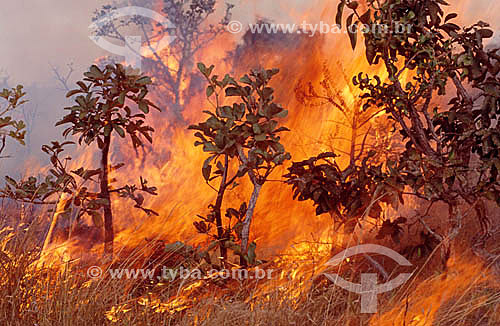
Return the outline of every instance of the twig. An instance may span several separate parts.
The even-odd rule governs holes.
[[[63,90],[69,91],[70,89],[68,85],[68,82],[71,76],[74,71],[73,65],[74,64],[70,63],[67,65],[69,69],[67,74],[66,76],[62,76],[60,73],[58,68],[49,63],[53,72],[55,76],[55,79],[61,83],[64,88]]]
[[[381,264],[380,264],[366,253],[363,254],[363,255],[372,265],[374,267],[383,275],[384,281],[388,280],[389,276],[389,275],[386,271]]]
[[[424,222],[422,218],[419,217],[418,219],[420,222],[429,233],[436,238],[439,242],[443,242],[443,240],[444,240],[442,236],[435,232]]]

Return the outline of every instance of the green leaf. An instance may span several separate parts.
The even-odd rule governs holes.
[[[140,101],[138,106],[141,111],[147,114],[148,112],[149,114],[149,105],[144,101]]]
[[[348,29],[348,33],[351,44],[353,51],[356,47],[357,41],[357,27],[359,22],[358,21],[354,24],[352,24],[352,21],[354,14],[351,14],[348,18],[347,23]],[[352,27],[355,26],[354,28]]]
[[[85,97],[83,96],[79,96],[76,98],[76,102],[83,108],[81,109],[86,108],[86,106]]]
[[[137,84],[142,85],[147,85],[152,84],[152,81],[150,77],[146,76],[142,77],[137,80]]]
[[[121,93],[118,99],[118,103],[123,106],[125,102],[126,92],[124,91],[122,92]]]
[[[125,137],[125,133],[123,129],[122,127],[121,129],[121,127],[117,125],[113,125],[113,127],[118,134],[123,138]]]
[[[255,264],[256,256],[255,249],[256,251],[256,244],[257,243],[253,242],[248,246],[247,254],[245,257],[245,258],[250,266],[251,265]]]
[[[83,92],[80,90],[73,90],[69,91],[66,95],[67,98],[71,97],[77,94]]]
[[[16,187],[17,187],[17,182],[12,178],[8,176],[5,176],[6,181],[10,184]]]
[[[288,110],[282,110],[282,111],[274,115],[274,117],[281,118],[286,118],[288,115]]]
[[[242,95],[242,93],[240,89],[235,87],[229,87],[225,89],[226,96],[238,96]]]
[[[207,69],[205,65],[206,64],[204,64],[200,62],[200,63],[197,64],[197,66],[199,70],[202,74],[206,76],[207,74]]]
[[[252,82],[248,75],[243,76],[240,80],[240,82],[250,85],[252,85]]]
[[[214,158],[214,156],[211,156],[204,161],[202,169],[202,173],[205,180],[208,182],[210,178],[211,174],[212,167],[210,163]]]
[[[211,85],[207,87],[206,92],[206,97],[210,97],[214,92],[215,90],[213,86]]]
[[[278,128],[272,132],[277,133],[285,131],[289,131],[291,130],[285,127],[280,127]]]
[[[479,35],[481,35],[482,38],[491,38],[494,34],[492,30],[486,29],[482,29],[478,31]]]
[[[112,130],[111,124],[110,126],[109,124],[105,126],[104,129],[104,134],[105,136],[109,136]]]
[[[205,142],[203,145],[203,151],[206,152],[218,152],[219,150],[215,145],[209,142]]]
[[[457,15],[459,14],[453,13],[451,13],[446,16],[444,21],[446,22],[459,16]]]
[[[257,123],[255,123],[252,125],[253,131],[256,135],[257,133],[257,135],[262,133],[262,131],[259,124]]]
[[[345,4],[344,1],[341,1],[338,5],[337,9],[336,18],[336,23],[340,28],[342,25],[342,20],[343,12]]]
[[[255,138],[256,141],[265,141],[266,139],[266,134],[258,134],[260,135],[256,135]]]
[[[109,206],[110,204],[109,200],[104,198],[100,198],[93,201],[98,205],[105,206]]]
[[[90,73],[94,75],[96,78],[100,78],[99,79],[104,77],[103,73],[102,72],[96,65],[92,65],[90,68]]]
[[[80,81],[79,82],[78,80],[77,85],[80,86],[81,90],[87,92],[88,92],[88,88],[86,84],[84,82]]]

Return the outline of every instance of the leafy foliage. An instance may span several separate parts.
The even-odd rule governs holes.
[[[74,106],[66,108],[70,112],[59,121],[55,125],[72,124],[63,132],[63,136],[80,134],[79,145],[83,142],[87,145],[95,141],[101,150],[104,146],[104,138],[110,136],[113,132],[123,138],[127,135],[130,136],[133,146],[137,147],[142,145],[142,136],[150,143],[152,142],[151,134],[154,130],[152,127],[145,125],[145,117],[150,111],[150,107],[161,110],[145,97],[148,93],[148,87],[152,82],[151,78],[141,75],[138,71],[118,65],[108,65],[102,72],[97,66],[93,65],[88,72],[84,73],[85,78],[77,83],[79,88],[68,92],[67,97],[76,96]],[[137,104],[138,112],[133,112],[130,103]]]
[[[101,211],[109,202],[105,199],[99,198],[99,193],[91,190],[93,185],[97,184],[101,169],[86,169],[82,167],[74,170],[68,170],[67,164],[72,158],[68,156],[61,158],[65,147],[75,143],[68,141],[61,143],[54,141],[49,145],[43,145],[42,150],[49,155],[52,166],[49,170],[49,175],[42,177],[31,176],[23,180],[18,181],[6,175],[6,186],[0,190],[0,196],[10,198],[19,201],[44,205],[58,203],[52,200],[54,195],[67,194],[71,199],[64,212],[59,212],[64,217],[69,218],[70,214],[76,212],[75,217],[78,222],[85,214],[91,216],[95,225],[99,227],[103,226]],[[141,178],[141,186],[127,185],[117,189],[112,188],[110,192],[116,192],[121,197],[127,197],[135,201],[135,207],[143,210],[148,214],[157,214],[153,210],[143,207],[144,198],[139,192],[145,192],[156,196],[156,187],[147,187],[147,182]],[[113,167],[114,171],[123,166],[123,164]]]
[[[4,88],[0,94],[0,99],[2,99],[6,102],[4,107],[0,106],[0,143],[1,141],[0,153],[4,150],[6,143],[6,138],[8,137],[14,139],[23,145],[25,144],[24,140],[26,131],[26,124],[21,120],[15,120],[12,116],[12,112],[28,100],[22,99],[26,94],[23,90],[23,86],[19,85],[17,87],[10,89]]]
[[[243,202],[238,209],[232,208],[227,208],[225,215],[226,221],[223,227],[224,231],[221,245],[230,250],[235,254],[243,258],[249,265],[257,264],[255,252],[256,245],[254,241],[250,245],[251,249],[244,253],[241,246],[242,237],[242,233],[247,207],[245,202]],[[200,220],[193,223],[198,233],[207,235],[212,240],[206,250],[207,253],[216,248],[221,241],[216,233],[212,232],[217,228],[215,208],[213,205],[210,205],[211,212],[207,216],[197,215]]]
[[[412,190],[412,194],[431,202],[442,201],[448,205],[451,228],[447,240],[456,236],[463,216],[458,207],[463,203],[475,209],[484,232],[488,234],[488,219],[485,211],[484,200],[491,200],[500,205],[499,155],[500,133],[498,122],[500,115],[500,57],[497,49],[486,49],[483,42],[494,34],[487,23],[479,22],[469,27],[461,27],[451,22],[458,14],[452,13],[445,15],[442,7],[448,4],[441,0],[389,0],[384,2],[368,1],[367,12],[360,13],[355,1],[340,1],[352,11],[352,16],[372,27],[382,25],[388,29],[369,28],[364,33],[366,57],[370,64],[382,65],[387,72],[387,79],[377,76],[369,76],[361,73],[353,78],[353,82],[364,92],[363,97],[366,107],[375,106],[384,109],[388,117],[394,120],[401,134],[405,148],[397,162],[391,162],[390,175]],[[451,87],[456,93],[450,98],[444,96]],[[398,24],[412,27],[395,30]],[[343,16],[340,9],[338,16]]]
[[[403,230],[402,226],[401,225],[405,224],[408,220],[404,217],[400,217],[392,221],[388,220],[384,220],[377,234],[376,238],[378,239],[382,239],[386,237],[391,237],[392,239],[395,243],[399,243],[400,241],[400,235],[402,234]]]
[[[323,153],[302,162],[294,162],[285,176],[288,184],[292,185],[294,198],[300,201],[312,200],[316,208],[316,214],[330,213],[339,226],[345,225],[346,229],[352,231],[361,218],[367,216],[377,219],[381,218],[382,209],[380,202],[386,202],[396,206],[403,201],[402,194],[402,188],[382,170],[382,165],[367,164],[368,160],[377,153],[371,151],[362,161],[360,165],[350,165],[345,169],[341,169],[335,160],[337,155],[331,152]]]
[[[48,201],[52,195],[59,193],[66,193],[72,195],[75,205],[82,208],[81,213],[96,211],[103,203],[95,201],[97,194],[88,192],[87,188],[79,185],[78,179],[81,179],[81,184],[85,184],[88,181],[95,181],[93,178],[101,172],[98,170],[84,170],[83,168],[73,171],[67,171],[67,163],[72,159],[69,157],[60,158],[65,146],[70,145],[75,143],[69,141],[61,143],[55,141],[48,145],[42,146],[42,150],[50,156],[52,167],[49,171],[49,175],[42,179],[33,176],[29,177],[25,180],[17,181],[10,177],[6,176],[7,185],[2,191],[2,195],[15,200],[39,204],[56,203]]]
[[[476,210],[480,222],[487,233],[488,224],[483,199],[499,200],[498,159],[499,131],[497,123],[499,117],[500,63],[497,49],[484,50],[483,39],[493,36],[486,23],[481,22],[463,29],[450,22],[457,14],[444,15],[441,8],[444,2],[428,0],[416,1],[389,0],[384,2],[368,1],[366,6],[361,6],[355,1],[340,1],[336,19],[338,24],[342,24],[344,9],[352,11],[346,22],[348,26],[364,24],[371,28],[364,29],[366,57],[370,64],[384,64],[388,77],[378,76],[371,77],[361,73],[353,78],[353,84],[363,91],[359,105],[362,109],[357,116],[370,116],[370,112],[385,113],[385,117],[391,120],[399,133],[404,147],[381,165],[368,159],[377,153],[372,152],[364,157],[356,153],[355,137],[352,141],[350,164],[343,170],[336,164],[334,153],[324,153],[301,162],[295,162],[285,177],[294,190],[294,197],[300,200],[313,200],[317,214],[328,212],[338,221],[352,230],[359,218],[366,216],[381,219],[379,202],[386,202],[394,207],[404,202],[402,195],[410,188],[411,194],[431,202],[442,201],[448,204],[451,228],[446,241],[455,237],[461,224],[460,203],[464,202]],[[298,94],[304,103],[311,100],[329,103],[345,114],[345,107],[324,80],[321,84],[326,95],[319,94],[312,86]],[[391,236],[396,243],[406,219],[384,220],[379,231],[379,237]],[[449,84],[455,87],[457,95],[451,99],[443,97]],[[357,44],[357,37],[351,33],[349,37],[354,49]],[[357,127],[353,118],[350,128]],[[437,104],[450,100],[447,106]]]
[[[236,254],[246,255],[249,228],[253,212],[261,186],[265,183],[271,173],[286,160],[291,158],[280,141],[280,133],[289,130],[284,127],[279,127],[278,119],[286,117],[288,112],[274,101],[274,90],[268,85],[272,77],[278,73],[278,69],[266,70],[253,70],[238,81],[226,74],[221,80],[218,75],[212,75],[214,66],[207,67],[200,62],[199,69],[209,83],[206,89],[207,98],[215,98],[215,112],[203,111],[210,116],[207,120],[198,124],[189,126],[189,129],[196,130],[195,135],[199,140],[194,145],[203,147],[203,151],[209,154],[202,167],[203,177],[208,184],[216,179],[221,179],[216,204],[210,206],[211,213],[195,224],[198,231],[209,234],[210,228],[206,223],[217,226],[217,234],[212,236],[224,247],[231,247]],[[229,186],[235,186],[236,179],[248,175],[255,188],[248,205],[244,202],[238,210],[229,208],[225,214],[229,221],[224,228],[220,211],[224,193]],[[222,105],[223,98],[238,98],[230,105]],[[230,174],[231,162],[237,162],[237,171]],[[231,218],[235,218],[237,224],[231,225]],[[241,245],[234,244],[241,241]],[[224,254],[225,249],[220,248]]]
[[[210,76],[214,66],[207,68],[200,64],[200,70],[210,83],[206,92],[209,97],[218,90],[223,90],[226,97],[239,97],[242,102],[235,103],[231,106],[217,106],[215,112],[203,111],[211,116],[205,121],[199,124],[190,126],[189,129],[198,130],[194,135],[200,139],[195,145],[203,146],[203,150],[212,155],[205,161],[203,174],[207,182],[212,180],[211,170],[213,165],[217,166],[217,160],[222,154],[226,154],[231,158],[239,157],[239,151],[244,150],[248,160],[242,168],[240,174],[251,170],[255,175],[257,181],[261,184],[277,166],[291,157],[280,143],[279,132],[288,131],[287,127],[279,127],[276,119],[286,117],[288,112],[278,104],[274,103],[273,89],[267,86],[272,77],[278,73],[278,69],[254,71],[249,75],[242,77],[239,83],[227,74],[222,80],[218,80],[218,75]],[[223,172],[219,169],[214,172],[214,176],[220,176]],[[220,96],[218,91],[216,97]]]
[[[101,152],[100,173],[99,181],[100,187],[99,198],[107,202],[103,205],[104,221],[105,254],[112,254],[114,234],[113,229],[113,219],[110,194],[115,191],[122,197],[128,197],[136,201],[136,206],[143,209],[148,215],[155,212],[141,207],[144,199],[141,195],[135,195],[137,187],[128,185],[114,190],[110,188],[109,171],[109,154],[112,134],[118,134],[122,139],[129,135],[134,149],[142,145],[142,136],[151,143],[153,128],[144,124],[146,115],[150,112],[150,107],[161,110],[146,98],[148,91],[148,85],[152,84],[152,80],[147,76],[141,75],[139,71],[118,65],[107,65],[103,71],[94,65],[84,74],[85,78],[77,83],[79,88],[68,92],[67,97],[76,96],[76,105],[65,109],[71,111],[55,125],[66,124],[71,124],[63,133],[64,137],[70,134],[80,136],[78,140],[80,145],[83,141],[88,145],[96,141]],[[147,187],[146,182],[141,179],[141,190],[154,194],[156,189]],[[130,105],[135,104],[135,111]]]

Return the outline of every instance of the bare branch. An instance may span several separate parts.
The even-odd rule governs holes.
[[[74,71],[73,64],[74,63],[71,63],[67,64],[68,70],[66,74],[64,75],[60,72],[58,67],[56,67],[49,63],[50,66],[54,74],[54,78],[63,86],[62,90],[67,91],[71,90],[68,84],[71,76]]]

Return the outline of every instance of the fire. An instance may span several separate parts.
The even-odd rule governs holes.
[[[209,106],[204,97],[204,91],[194,94],[185,94],[181,101],[184,105],[183,115],[186,120],[186,124],[174,123],[164,118],[166,113],[156,113],[152,123],[156,131],[153,137],[153,146],[137,153],[126,144],[114,144],[114,156],[126,163],[125,167],[111,173],[111,177],[123,183],[136,183],[141,175],[159,190],[159,196],[149,199],[148,204],[159,213],[159,217],[149,217],[128,209],[121,199],[113,199],[116,232],[115,241],[117,250],[136,248],[144,245],[144,239],[162,239],[171,242],[180,241],[197,244],[203,241],[191,225],[197,214],[203,213],[216,194],[201,180],[201,167],[206,157],[203,152],[193,146],[194,138],[186,128],[188,124],[199,121],[202,110]],[[327,105],[320,107],[305,107],[294,98],[294,89],[302,80],[318,85],[324,77],[318,67],[327,67],[333,77],[330,82],[335,84],[348,106],[355,105],[359,91],[349,87],[350,77],[360,71],[384,74],[369,67],[360,49],[353,54],[345,38],[334,38],[330,36],[305,37],[274,36],[277,46],[256,40],[251,51],[244,51],[235,58],[236,65],[228,65],[227,53],[238,45],[239,40],[233,35],[222,35],[207,46],[192,62],[201,61],[215,65],[219,75],[232,70],[237,75],[245,73],[250,68],[258,66],[279,68],[281,72],[274,84],[278,101],[291,112],[284,124],[293,131],[283,136],[286,149],[293,154],[293,160],[297,161],[333,148],[346,152],[349,146],[344,142],[336,140],[324,142],[332,132],[351,133],[345,128],[340,128],[337,123],[341,118],[337,109]],[[253,239],[257,239],[259,254],[265,256],[280,253],[294,243],[309,240],[312,234],[317,237],[317,232],[332,224],[328,216],[315,216],[313,207],[292,200],[290,187],[278,182],[272,182],[264,187],[256,208],[255,219],[251,232]],[[237,193],[230,197],[235,206],[249,197],[251,185],[244,179]],[[90,150],[81,154],[77,162],[72,163],[75,167],[81,165],[91,166],[96,159]],[[167,48],[161,52],[163,63],[175,71],[179,67]],[[279,181],[285,170],[276,170],[270,178]],[[190,82],[188,78],[181,83],[181,93],[188,88]],[[288,46],[292,47],[286,53],[277,49]],[[153,95],[153,99],[162,97],[160,86],[159,93]],[[332,51],[337,55],[334,59],[329,56]],[[341,159],[340,164],[347,164],[347,159]],[[253,51],[258,51],[259,56],[254,56]],[[303,18],[312,14],[308,12]]]
[[[152,123],[155,128],[153,147],[135,152],[128,146],[117,143],[113,144],[113,155],[127,164],[124,168],[112,172],[112,178],[125,182],[135,183],[142,176],[158,189],[159,196],[148,200],[149,206],[160,214],[156,217],[129,210],[128,204],[117,198],[113,200],[116,233],[115,238],[115,250],[117,254],[147,250],[151,240],[163,240],[169,243],[180,241],[194,245],[206,245],[206,240],[197,234],[192,224],[198,214],[203,214],[216,195],[202,180],[201,167],[207,156],[193,145],[195,138],[185,127],[200,120],[202,110],[209,105],[205,100],[203,86],[197,93],[187,94],[192,76],[181,83],[184,124],[167,121],[165,112],[156,113]],[[293,160],[298,161],[334,148],[340,151],[349,151],[346,143],[338,140],[324,141],[334,132],[348,135],[353,131],[336,124],[342,117],[333,106],[305,107],[294,97],[294,88],[304,81],[319,85],[323,77],[320,67],[326,67],[331,73],[331,82],[337,87],[347,106],[357,105],[360,93],[348,84],[345,76],[353,76],[359,72],[385,74],[368,65],[360,48],[353,53],[346,38],[326,36],[281,39],[276,35],[276,41],[268,44],[258,39],[235,58],[233,66],[226,60],[227,52],[238,45],[239,40],[232,36],[223,35],[210,44],[193,60],[215,65],[219,75],[232,70],[238,75],[255,66],[276,67],[281,71],[273,85],[278,99],[290,113],[284,124],[292,131],[283,137],[285,148],[293,154]],[[270,182],[264,186],[257,205],[251,232],[252,240],[256,240],[258,256],[270,259],[270,264],[279,271],[274,279],[261,283],[247,301],[264,300],[276,289],[283,289],[287,298],[295,298],[299,303],[301,295],[324,273],[324,264],[332,252],[340,248],[348,236],[335,231],[329,215],[316,216],[312,206],[293,200],[290,187],[280,182]],[[404,325],[421,326],[432,325],[442,306],[458,298],[457,305],[472,285],[490,281],[490,276],[484,275],[477,264],[457,260],[446,273],[425,281],[417,286],[415,291],[398,295],[400,301],[389,311],[372,319],[371,325]],[[153,297],[141,296],[140,303],[159,312],[176,312],[189,308],[194,294],[205,285],[205,279],[181,286],[176,296],[165,302]],[[67,241],[51,251],[57,259],[81,258],[83,249],[75,241]],[[250,197],[251,185],[247,180],[242,180],[239,190],[228,197],[235,207]],[[111,308],[107,315],[109,321],[117,321],[117,315],[131,309],[125,304]],[[171,58],[167,49],[162,54],[162,61],[174,71],[180,64]],[[89,150],[80,156],[75,166],[96,161]],[[285,170],[276,171],[269,179],[279,181]],[[348,165],[348,157],[341,159],[341,165]],[[325,9],[323,15],[330,15],[330,9]],[[161,98],[162,94],[156,93],[153,98]],[[484,299],[480,297],[475,299],[478,304]],[[292,13],[299,18],[301,13]]]
[[[480,262],[460,257],[450,263],[449,269],[444,273],[427,279],[416,284],[416,289],[411,291],[408,289],[402,293],[398,294],[397,298],[404,298],[387,312],[376,316],[372,319],[370,325],[374,326],[381,325],[397,325],[426,326],[436,325],[436,321],[445,322],[452,322],[460,317],[453,314],[453,308],[460,307],[465,310],[472,310],[479,309],[488,300],[486,293],[475,293],[478,287],[486,287],[498,292],[500,284],[492,275],[477,267]]]
[[[116,179],[133,181],[130,176],[143,175],[151,184],[158,187],[160,195],[153,199],[152,207],[160,213],[159,218],[134,218],[123,212],[116,214],[125,223],[116,222],[120,226],[135,222],[133,228],[129,227],[117,235],[116,240],[119,244],[126,239],[126,246],[135,246],[142,239],[160,234],[162,238],[172,241],[197,238],[191,226],[196,214],[203,212],[214,197],[213,191],[200,181],[200,168],[205,158],[205,154],[193,147],[194,137],[182,126],[170,126],[167,121],[162,121],[156,127],[154,146],[161,152],[168,151],[168,159],[156,157],[156,151],[148,154],[146,166],[142,163],[141,157],[128,163],[126,175],[117,171]],[[281,69],[281,79],[275,83],[280,85],[287,79],[288,88],[277,88],[278,96],[283,104],[290,112],[290,118],[284,123],[294,132],[284,136],[284,142],[288,151],[295,153],[294,160],[300,160],[328,148],[317,141],[332,132],[339,117],[337,111],[328,107],[304,110],[290,94],[299,79],[317,81],[320,77],[316,67],[322,66],[325,59],[320,52],[321,40],[315,41],[307,40],[296,51],[301,54],[307,46],[316,46],[307,62],[296,63],[284,61],[283,57],[270,58],[269,62],[251,62],[239,64],[243,66],[262,65],[268,67],[276,66]],[[258,239],[259,249],[271,252],[288,247],[292,241],[307,239],[309,235],[329,224],[329,217],[315,217],[312,208],[293,201],[289,187],[278,182],[264,188],[257,207],[256,222],[252,231],[253,237]],[[187,111],[182,114],[191,122],[198,121],[202,109],[207,106],[202,93],[192,98],[185,99]],[[346,76],[360,69],[365,71],[370,70],[360,57],[352,66],[344,68]],[[242,192],[234,197],[235,204],[247,197],[250,190],[249,185],[244,181],[241,186]],[[354,97],[358,94],[352,94],[348,87],[342,87],[342,94],[349,104],[354,103]],[[330,68],[335,75],[342,67],[337,63],[333,63]],[[284,171],[277,171],[270,179],[280,180]],[[215,65],[222,74],[225,70],[224,65]],[[345,84],[345,80],[341,77],[334,82]],[[328,146],[347,146],[339,142]],[[129,152],[127,157],[134,157],[134,153]],[[169,138],[165,137],[166,133],[171,134]],[[208,50],[212,55],[214,50]]]

